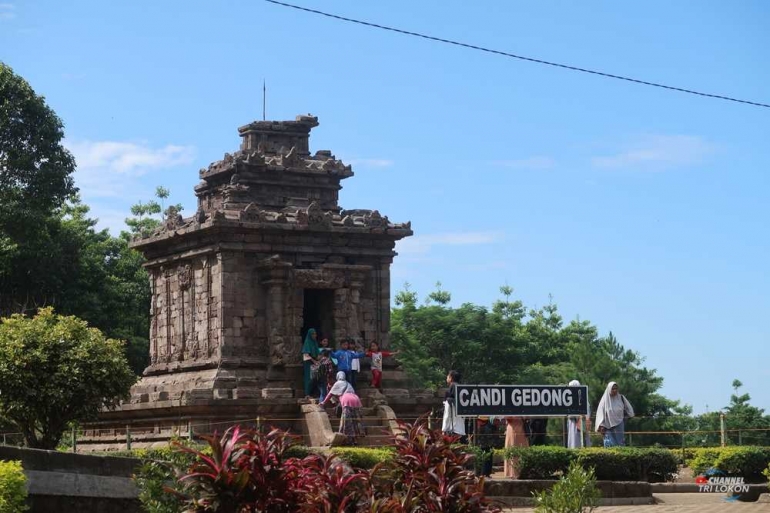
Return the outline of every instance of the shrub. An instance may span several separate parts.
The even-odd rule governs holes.
[[[453,446],[454,439],[445,437],[438,431],[430,431],[423,425],[402,424],[403,435],[395,440],[395,449],[360,450],[352,449],[334,449],[341,454],[309,454],[301,459],[288,456],[293,443],[288,434],[279,430],[264,434],[232,427],[221,438],[209,437],[210,457],[199,450],[178,445],[176,451],[193,458],[192,463],[175,467],[179,479],[175,488],[166,488],[172,498],[192,512],[225,512],[268,511],[272,513],[354,513],[365,511],[381,513],[434,512],[469,513],[496,513],[501,511],[486,499],[483,492],[483,481],[465,468],[472,457],[460,446]],[[373,464],[372,470],[351,470],[350,466],[341,464],[342,454],[362,466]],[[176,510],[156,509],[158,513]]]
[[[627,480],[656,482],[672,480],[677,470],[677,458],[672,452],[665,449],[647,448],[617,448],[609,449],[599,448],[569,449],[561,447],[537,446],[533,447],[513,447],[504,450],[505,458],[518,458],[517,465],[522,479],[555,479],[566,473],[572,461],[577,461],[585,468],[594,467],[597,480]]]
[[[306,446],[297,444],[296,445],[292,445],[287,448],[285,453],[285,457],[290,458],[295,458],[302,459],[314,453]]]
[[[70,422],[94,419],[103,408],[113,408],[117,400],[128,395],[129,389],[136,379],[125,358],[123,343],[106,337],[98,329],[89,327],[86,322],[75,317],[55,315],[52,308],[41,308],[33,319],[17,314],[0,320],[0,379],[3,387],[0,396],[0,414],[15,424],[24,435],[27,447],[55,450]]]
[[[20,461],[0,461],[0,513],[18,513],[29,510],[25,503],[27,496],[26,485],[26,478],[23,472],[22,466]]]
[[[578,461],[572,461],[569,465],[567,474],[563,477],[549,490],[534,493],[536,504],[536,513],[582,513],[587,507],[589,512],[593,511],[601,495],[596,486],[596,478],[593,468],[584,469]]]
[[[367,509],[368,503],[371,493],[369,486],[369,472],[349,472],[337,461],[338,457],[334,455],[310,455],[303,459],[297,467],[299,469],[295,486],[301,501],[297,504],[299,512],[308,513],[326,512],[353,513]]]
[[[108,454],[112,456],[143,458],[143,462],[137,469],[133,477],[139,491],[139,499],[145,511],[149,513],[177,513],[182,510],[180,502],[175,494],[169,493],[170,490],[180,494],[182,489],[180,484],[177,480],[177,468],[185,468],[192,464],[195,458],[192,454],[176,450],[171,447],[165,447],[156,449],[140,449]],[[197,447],[193,444],[185,441],[177,441],[176,443],[185,444],[189,447]]]
[[[399,422],[401,435],[394,439],[396,453],[391,463],[382,464],[371,471],[373,485],[372,510],[381,513],[405,513],[415,511],[463,513],[496,513],[502,510],[487,499],[484,494],[484,479],[476,477],[468,467],[473,456],[467,452],[465,446],[454,444],[456,437],[445,436],[439,430],[430,430],[422,423],[411,424]],[[386,471],[386,478],[377,482],[379,471]]]
[[[767,468],[763,471],[763,474],[768,481],[768,487],[770,490],[770,463]]]
[[[688,461],[688,465],[694,473],[699,474],[704,472],[708,469],[713,467],[721,451],[721,448],[699,448],[694,450],[692,459]]]
[[[331,449],[332,454],[337,456],[346,462],[352,467],[358,469],[364,469],[368,470],[373,468],[378,464],[392,461],[394,457],[394,451],[389,448],[369,448],[347,447],[336,447]]]
[[[764,447],[742,446],[738,447],[731,447],[700,449],[696,450],[696,455],[690,464],[695,473],[703,473],[712,468],[733,476],[741,476],[747,481],[762,481],[763,472],[770,463],[770,448]]]
[[[596,476],[599,480],[664,482],[672,480],[678,468],[677,458],[672,452],[666,449],[646,448],[614,448],[610,449],[594,448],[577,451],[577,461],[585,468],[594,467]]]
[[[467,452],[473,455],[472,467],[476,475],[483,476],[485,464],[490,464],[491,466],[494,462],[495,449],[483,447],[476,445],[468,445],[463,449]]]
[[[570,463],[575,456],[575,451],[563,447],[541,446],[536,446],[532,447],[512,447],[506,448],[503,452],[505,459],[511,459],[518,458],[517,465],[519,469],[521,479],[552,479],[561,475],[568,469]]]
[[[270,511],[276,513],[291,511],[290,504],[302,502],[292,483],[300,472],[300,466],[287,461],[285,454],[291,443],[291,438],[287,433],[274,429],[264,436],[252,431],[241,430],[239,425],[227,430],[221,438],[203,437],[211,446],[212,456],[207,456],[200,451],[182,446],[177,447],[182,451],[193,455],[197,458],[180,479],[184,492],[178,495],[195,511],[229,511],[238,512],[248,505],[259,511]]]

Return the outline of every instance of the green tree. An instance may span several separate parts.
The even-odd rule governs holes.
[[[150,293],[148,278],[142,266],[144,259],[140,254],[129,248],[129,234],[123,234],[119,237],[112,237],[107,230],[96,231],[97,220],[89,217],[89,208],[75,196],[42,221],[37,237],[19,246],[12,260],[12,271],[4,283],[17,307],[3,312],[7,315],[16,311],[28,313],[39,307],[52,306],[62,314],[78,316],[103,331],[110,337],[127,340],[126,350],[131,366],[138,375],[148,364],[149,307]]]
[[[155,196],[160,202],[160,203],[153,198],[146,203],[138,202],[131,207],[131,212],[133,216],[125,219],[131,235],[147,236],[160,227],[164,219],[171,215],[175,215],[183,210],[182,204],[170,204],[167,210],[164,205],[170,194],[170,190],[162,186],[156,186]],[[159,214],[162,214],[161,218],[155,217]]]
[[[638,417],[628,422],[627,429],[639,431],[684,431],[696,428],[690,407],[657,394],[664,381],[655,370],[645,367],[643,358],[639,353],[624,347],[611,332],[602,338],[597,328],[588,321],[577,319],[565,324],[556,304],[551,300],[543,307],[529,309],[513,297],[513,289],[507,285],[500,288],[502,298],[494,303],[490,309],[479,305],[463,304],[458,307],[449,306],[450,293],[437,284],[437,290],[431,293],[424,304],[418,306],[418,295],[407,287],[396,294],[392,318],[392,343],[403,353],[399,359],[416,385],[433,388],[442,386],[447,371],[454,368],[462,372],[464,381],[470,383],[536,384],[565,384],[574,378],[589,387],[589,399],[595,408],[608,383],[617,381],[622,392],[634,406]],[[681,446],[682,436],[675,433],[632,435],[633,444]],[[558,428],[559,423],[555,422],[549,427]]]
[[[731,396],[730,403],[725,409],[726,428],[728,432],[728,439],[731,444],[752,445],[770,445],[770,416],[764,415],[764,409],[753,406],[748,402],[752,399],[749,393],[741,394],[739,392],[743,385],[740,380],[735,379],[732,384],[734,392]]]
[[[15,235],[21,235],[34,224],[40,216],[48,214],[76,191],[73,180],[74,160],[71,154],[60,144],[64,136],[62,122],[47,105],[43,97],[37,95],[26,81],[14,73],[10,67],[0,62],[0,230]]]
[[[90,217],[88,207],[81,202],[72,183],[73,158],[61,145],[63,134],[61,121],[26,82],[0,63],[0,317],[15,313],[32,314],[40,307],[53,306],[59,313],[79,316],[106,333],[108,337],[127,340],[126,350],[134,372],[141,373],[148,363],[149,306],[150,296],[148,277],[142,266],[144,259],[129,247],[130,233],[112,238],[107,230],[96,231],[96,220]],[[161,224],[156,217],[162,210],[156,201],[135,207],[136,232],[144,232]],[[171,194],[167,189],[158,186],[156,196],[163,201]]]
[[[0,62],[0,315],[34,310],[37,305],[46,304],[50,296],[48,289],[39,285],[49,278],[44,271],[41,277],[38,255],[47,256],[45,252],[50,249],[49,216],[76,192],[72,176],[74,169],[74,158],[61,144],[64,135],[62,122],[46,104],[44,98],[37,95],[26,81],[17,75],[6,65]],[[50,274],[56,280],[55,267]]]
[[[161,205],[153,199],[145,203],[139,202],[131,206],[131,212],[134,217],[126,218],[125,221],[132,234],[148,235],[160,226],[161,221],[151,216],[162,213]]]
[[[118,400],[127,396],[130,386],[137,380],[126,362],[121,341],[106,338],[97,328],[90,328],[86,322],[72,316],[56,315],[51,308],[43,308],[33,319],[17,314],[3,320],[0,326],[0,414],[15,424],[22,433],[29,447],[54,450],[70,422],[93,420],[102,408],[114,406]]]
[[[739,392],[743,385],[741,381],[736,379],[732,383],[733,393],[730,399],[730,403],[720,411],[703,413],[695,418],[696,431],[687,437],[688,445],[709,447],[721,445],[721,428],[722,416],[724,416],[726,435],[726,445],[751,445],[770,446],[770,415],[765,415],[764,410],[751,405],[749,393],[741,394]]]

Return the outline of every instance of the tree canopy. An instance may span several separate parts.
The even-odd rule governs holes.
[[[0,228],[18,234],[22,234],[26,224],[58,207],[64,200],[76,191],[72,177],[75,167],[74,159],[70,153],[61,143],[64,136],[62,122],[41,96],[37,95],[26,81],[14,73],[10,67],[0,62]]]
[[[70,422],[92,420],[102,408],[114,405],[118,399],[125,398],[136,377],[129,367],[124,355],[122,342],[106,338],[101,331],[72,316],[56,315],[51,308],[43,308],[33,319],[16,313],[0,322],[0,414],[15,424],[22,433],[28,446],[36,448],[53,449],[57,446],[62,434]]]
[[[596,406],[608,382],[616,381],[639,415],[634,425],[637,429],[666,425],[671,430],[673,422],[678,427],[691,412],[690,408],[658,394],[664,380],[655,371],[645,366],[643,356],[623,346],[611,332],[604,336],[588,321],[576,319],[566,324],[553,301],[541,308],[526,308],[522,302],[513,298],[513,288],[506,286],[501,288],[502,297],[489,308],[468,303],[455,307],[448,306],[452,295],[440,287],[428,296],[424,304],[420,305],[417,294],[407,287],[396,294],[392,320],[392,342],[402,353],[399,360],[417,385],[427,387],[442,386],[447,370],[458,369],[466,382],[496,384],[565,384],[575,378],[588,387],[591,404]],[[673,444],[673,439],[640,439],[639,442]]]

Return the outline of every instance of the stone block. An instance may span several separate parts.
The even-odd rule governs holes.
[[[262,397],[261,390],[257,388],[247,387],[239,387],[233,391],[233,399],[258,399]]]
[[[263,388],[261,392],[262,398],[268,399],[283,398],[293,398],[294,394],[293,389],[289,388]]]
[[[213,391],[213,396],[215,400],[233,399],[233,393],[232,389],[227,389],[215,388]]]
[[[150,399],[152,402],[165,401],[169,400],[169,393],[166,391],[160,391],[162,392],[157,392],[150,394]]]
[[[188,403],[193,403],[207,401],[213,399],[213,393],[211,389],[196,389],[186,392]]]

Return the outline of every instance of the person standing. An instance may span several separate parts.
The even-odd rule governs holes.
[[[320,392],[319,402],[323,402],[328,391],[334,383],[334,366],[331,359],[331,349],[327,347],[321,347],[317,367],[318,367],[316,383]]]
[[[311,327],[307,332],[304,341],[302,349],[303,366],[304,390],[306,398],[310,399],[313,394],[314,384],[311,375],[311,368],[314,363],[316,363],[319,355],[319,346],[318,346],[316,330]]]
[[[529,446],[537,446],[546,445],[548,418],[537,417],[525,420],[524,425],[525,433],[526,433]]]
[[[324,407],[330,399],[335,398],[339,401],[342,411],[339,429],[339,433],[345,435],[349,445],[356,445],[356,439],[364,435],[361,412],[362,404],[352,385],[347,382],[345,372],[337,371],[336,381],[324,399],[320,404]]]
[[[372,377],[370,386],[379,390],[382,391],[382,384],[381,386],[383,363],[383,358],[396,355],[399,351],[388,352],[390,351],[380,351],[378,342],[372,341],[370,344],[369,350],[366,354],[367,357],[371,358],[371,369]]]
[[[528,447],[529,445],[524,426],[524,417],[506,417],[506,427],[505,448],[514,447]],[[504,473],[506,477],[518,479],[520,474],[518,467],[518,456],[511,458],[506,458],[504,462]]]
[[[588,404],[588,414],[585,418],[585,423],[582,416],[570,416],[567,420],[567,447],[572,448],[591,447],[590,435],[591,425],[591,411],[590,404]],[[567,385],[571,387],[582,386],[578,380],[573,380]]]
[[[357,378],[360,371],[360,358],[352,358],[350,365],[351,369],[348,381],[355,388],[357,385]],[[354,355],[359,353],[366,354],[361,351],[356,351],[361,349],[355,342],[351,341],[349,344],[349,351]]]
[[[339,350],[332,352],[331,357],[337,360],[337,370],[344,372],[346,376],[346,380],[352,384],[352,361],[355,359],[359,359],[365,357],[365,353],[350,350],[349,345],[349,341],[346,339],[341,342]]]
[[[625,445],[624,428],[624,423],[626,418],[630,418],[634,416],[634,411],[631,405],[625,397],[619,393],[619,388],[616,382],[610,382],[607,387],[598,405],[596,417],[596,430],[603,435],[604,439],[603,443],[605,448]]]
[[[456,415],[456,406],[455,401],[456,389],[456,385],[460,383],[461,377],[460,373],[455,370],[450,370],[446,378],[446,381],[449,387],[445,394],[444,405],[444,411],[442,425],[442,431],[447,435],[460,437],[460,443],[467,444],[467,439],[465,427],[465,422],[463,418]]]

